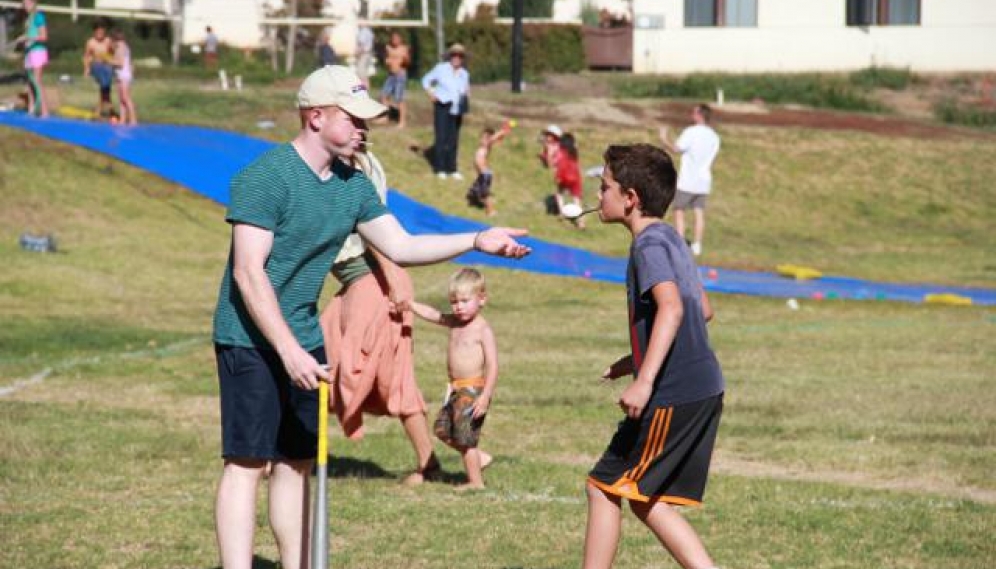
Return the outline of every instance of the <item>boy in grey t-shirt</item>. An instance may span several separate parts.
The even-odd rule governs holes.
[[[604,154],[605,164],[599,194],[599,216],[602,222],[623,224],[633,236],[627,278],[631,353],[610,365],[602,376],[609,380],[633,373],[634,379],[617,401],[625,415],[607,449],[589,475],[587,487],[589,513],[584,552],[584,568],[612,566],[621,528],[621,500],[627,499],[633,512],[656,536],[678,563],[686,568],[703,569],[715,566],[694,529],[673,506],[700,505],[722,408],[724,382],[720,367],[709,345],[706,323],[713,315],[689,249],[677,232],[661,221],[675,194],[676,174],[671,158],[658,148],[645,144],[628,146],[610,146]]]

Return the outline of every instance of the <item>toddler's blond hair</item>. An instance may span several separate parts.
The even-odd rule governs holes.
[[[486,283],[483,275],[477,269],[465,267],[452,274],[449,281],[449,294],[452,295],[462,293],[468,293],[476,295],[486,295]]]

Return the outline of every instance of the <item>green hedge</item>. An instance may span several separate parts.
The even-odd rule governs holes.
[[[940,120],[947,123],[975,127],[996,128],[996,108],[985,108],[962,104],[953,99],[944,99],[934,107],[934,115]]]
[[[522,0],[523,4],[523,16],[531,18],[548,18],[552,17],[553,5],[554,0]],[[498,17],[514,17],[514,4],[515,0],[500,0],[498,7]]]
[[[632,77],[616,82],[614,86],[617,95],[627,97],[683,98],[711,100],[715,98],[717,89],[723,89],[726,100],[739,100],[748,101],[757,99],[776,104],[793,103],[825,108],[855,111],[886,111],[884,107],[868,96],[869,87],[865,84],[858,84],[849,76],[833,74],[774,74],[752,75],[717,74],[693,74],[681,77]]]
[[[472,21],[459,24],[455,23],[445,24],[444,31],[447,45],[458,42],[464,45],[468,52],[467,65],[473,83],[482,83],[511,79],[512,27],[485,21]],[[523,72],[526,80],[532,80],[548,72],[568,73],[582,70],[584,66],[584,57],[579,27],[575,26],[549,25],[530,25],[523,25]],[[409,74],[416,79],[428,71],[438,62],[434,29],[417,29],[404,32],[413,51],[413,64]],[[387,42],[390,30],[380,30],[377,35],[378,43]]]

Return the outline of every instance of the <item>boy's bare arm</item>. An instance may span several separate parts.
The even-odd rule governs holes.
[[[630,418],[639,418],[650,399],[654,381],[675,338],[683,316],[683,306],[677,285],[673,282],[663,282],[656,285],[650,290],[657,306],[657,310],[646,352],[635,381],[625,389],[619,400],[619,404]]]
[[[510,129],[506,127],[503,127],[496,132],[490,136],[489,144],[493,145],[499,142],[505,138],[509,133]]]
[[[490,326],[485,323],[481,331],[481,342],[485,360],[485,384],[481,394],[475,402],[473,410],[473,418],[479,418],[485,415],[488,411],[496,386],[498,374],[498,361],[496,340],[493,331]]]
[[[407,305],[415,315],[429,322],[446,327],[451,327],[453,322],[451,315],[442,313],[433,307],[413,300]]]

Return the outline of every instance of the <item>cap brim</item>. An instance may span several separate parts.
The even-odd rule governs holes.
[[[350,101],[340,103],[337,105],[352,116],[363,119],[370,119],[375,118],[387,112],[388,108],[379,102],[368,98],[358,98]]]

